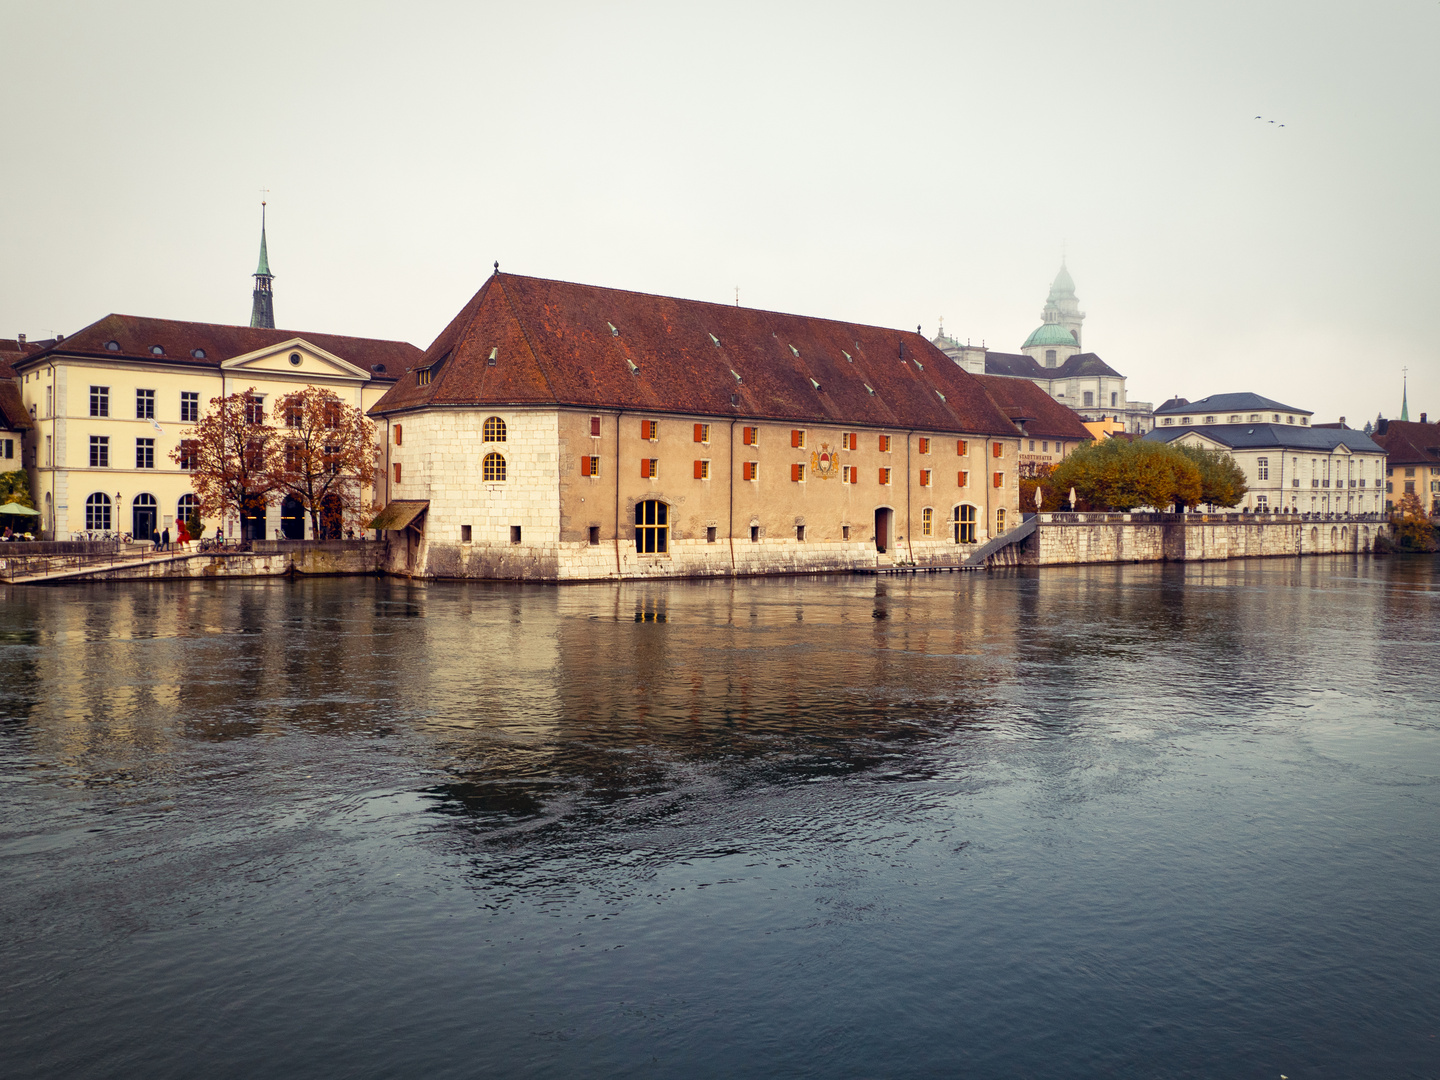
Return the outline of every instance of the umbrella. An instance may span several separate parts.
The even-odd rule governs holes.
[[[1069,493],[1070,510],[1075,510],[1077,500],[1076,497],[1076,493],[1074,487],[1072,486]]]
[[[1035,504],[1038,511],[1041,508],[1043,503],[1043,493],[1040,487],[1037,486],[1035,492]]]
[[[38,511],[24,506],[16,502],[12,501],[0,506],[0,515],[36,516],[40,516]]]

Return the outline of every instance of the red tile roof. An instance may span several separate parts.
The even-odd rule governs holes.
[[[410,343],[280,329],[267,329],[110,314],[45,350],[24,356],[24,365],[53,354],[168,362],[187,366],[218,367],[223,361],[299,337],[369,372],[376,381],[394,381],[402,372],[418,363],[422,351]],[[157,344],[165,351],[157,356],[150,351]],[[117,342],[118,350],[108,350],[106,344],[111,341]],[[203,357],[196,357],[195,350],[203,351]]]
[[[0,379],[0,427],[12,431],[28,431],[34,426],[24,405],[20,386],[11,378]]]
[[[995,375],[974,376],[1002,412],[1010,419],[1029,417],[1024,429],[1027,436],[1068,440],[1089,440],[1094,438],[1075,412],[1052,398],[1045,390],[1029,380]]]
[[[492,276],[425,352],[431,382],[421,387],[413,376],[394,385],[371,411],[376,414],[429,406],[535,404],[972,433],[1016,434],[1013,426],[972,377],[918,333],[499,273]]]
[[[1387,466],[1424,464],[1440,466],[1440,424],[1388,420],[1385,425],[1385,431],[1372,436],[1373,440],[1385,449],[1387,457]]]

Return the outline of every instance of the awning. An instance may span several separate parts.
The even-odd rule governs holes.
[[[0,515],[39,516],[39,512],[12,501],[0,506]]]
[[[428,509],[429,500],[396,500],[389,503],[367,526],[368,529],[400,531],[410,526]]]

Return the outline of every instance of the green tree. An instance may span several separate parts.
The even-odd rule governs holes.
[[[23,470],[17,470],[12,472],[0,473],[0,504],[8,503],[13,501],[30,509],[36,509],[31,493],[28,474]]]
[[[1244,471],[1229,453],[1188,444],[1171,444],[1199,467],[1201,482],[1201,492],[1196,502],[1214,506],[1233,507],[1238,505],[1248,491]]]
[[[1202,491],[1200,467],[1171,444],[1139,440],[1134,442],[1113,438],[1080,447],[1059,464],[1049,479],[1049,485],[1055,490],[1066,494],[1073,487],[1080,502],[1094,509],[1127,511],[1146,506],[1162,510],[1172,505],[1181,506],[1195,504]]]

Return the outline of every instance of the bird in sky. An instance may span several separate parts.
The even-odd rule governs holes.
[[[1279,123],[1273,119],[1268,121],[1268,123],[1277,125],[1279,127],[1285,127],[1285,124]],[[1258,119],[1266,119],[1262,116],[1258,115],[1253,118]]]

